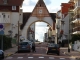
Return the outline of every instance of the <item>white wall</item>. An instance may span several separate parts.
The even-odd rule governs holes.
[[[4,28],[6,29],[4,31],[5,32],[5,35],[8,35],[9,33],[8,32],[10,30],[13,31],[14,33],[12,33],[13,36],[15,36],[15,34],[18,34],[18,21],[20,21],[20,25],[22,23],[23,15],[21,12],[19,13],[19,12],[7,12],[10,13],[10,22],[7,23],[5,21]],[[21,13],[21,14],[20,13]]]
[[[10,23],[11,21],[11,12],[0,12],[0,23]]]
[[[63,27],[62,28],[64,32],[64,33],[62,37],[62,40],[66,39],[65,35],[67,35],[67,39],[69,35],[69,15],[67,15],[63,20],[65,24],[61,26]]]
[[[19,16],[19,23],[22,24],[23,18],[23,11],[24,10],[20,9],[19,14],[20,18]]]
[[[17,29],[18,25],[17,27],[19,18],[19,13],[15,12],[14,12],[12,14],[11,12],[11,17],[10,21],[11,19],[10,23],[6,23],[4,27],[5,27],[5,35],[6,35],[10,34],[7,32],[10,30],[14,32],[13,35],[14,37],[15,33],[19,32],[18,31],[18,27]]]
[[[50,26],[54,27],[53,26],[53,22],[51,18],[52,17],[44,17],[42,20],[50,24]]]
[[[73,48],[75,51],[79,51],[80,53],[80,41],[75,41]]]

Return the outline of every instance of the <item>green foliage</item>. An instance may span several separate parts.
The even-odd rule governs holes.
[[[72,35],[72,38],[70,42],[74,43],[74,41],[80,40],[80,34],[76,34]]]
[[[69,41],[69,45],[70,43],[74,44],[74,41],[80,40],[80,34],[75,34],[70,36],[72,37],[71,40],[67,40],[63,40],[62,43],[67,44],[68,44],[68,41]]]
[[[4,36],[6,35],[0,35],[0,48],[1,50],[2,39],[3,41],[3,50],[4,50],[8,49],[12,47],[11,40],[11,38],[9,37]]]
[[[67,44],[68,44],[68,40],[63,40],[62,43]]]
[[[16,39],[14,38],[12,38],[12,43],[15,44],[16,44]]]

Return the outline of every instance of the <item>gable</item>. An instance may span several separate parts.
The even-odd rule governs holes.
[[[52,20],[55,24],[56,20],[55,21],[56,17],[56,13],[49,13],[49,11],[47,9],[45,4],[43,0],[39,0],[36,5],[32,12],[33,13],[23,13],[23,24],[21,25],[21,29],[23,29],[25,25],[26,24],[28,19],[30,18],[28,17],[36,17],[40,19],[44,17],[51,17]]]
[[[39,18],[48,17],[50,17],[49,11],[48,11],[46,6],[43,0],[39,0],[34,9],[31,15],[31,16],[35,16]]]

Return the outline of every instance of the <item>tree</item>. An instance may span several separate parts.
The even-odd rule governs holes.
[[[80,40],[80,34],[73,34],[72,37],[71,42],[74,43],[74,41]]]

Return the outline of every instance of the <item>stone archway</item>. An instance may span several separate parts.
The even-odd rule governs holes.
[[[23,19],[22,30],[21,28],[22,32],[21,31],[22,36],[24,36],[26,40],[27,38],[27,31],[31,24],[38,21],[42,21],[48,23],[51,27],[53,31],[54,36],[55,34],[55,25],[56,19],[55,21],[56,15],[56,13],[49,13],[49,11],[48,11],[46,6],[43,0],[38,0],[38,1],[32,12],[28,13],[30,12],[24,13],[23,14]]]
[[[27,31],[31,24],[33,24],[35,22],[40,21],[48,23],[51,27],[52,29],[53,30],[52,26],[53,28],[53,22],[51,18],[49,17],[45,17],[44,20],[40,20],[35,17],[30,17],[28,21],[25,25],[22,31],[22,37],[23,35],[26,39],[27,37]]]

